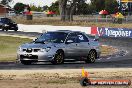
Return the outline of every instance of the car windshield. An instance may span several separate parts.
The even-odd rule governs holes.
[[[1,18],[1,22],[6,22],[7,24],[8,20],[7,18],[6,18]]]
[[[65,40],[68,34],[63,32],[48,32],[43,34],[34,42],[37,43],[43,43],[47,42],[58,43],[64,43]]]

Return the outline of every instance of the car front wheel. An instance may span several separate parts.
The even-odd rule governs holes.
[[[61,51],[57,51],[52,62],[50,63],[55,64],[62,64],[64,61],[64,53]]]
[[[84,62],[89,63],[94,63],[96,59],[97,55],[95,50],[91,50],[88,55],[87,58],[88,59]]]
[[[1,28],[3,32],[5,29],[4,27]]]
[[[18,28],[17,28],[13,31],[18,31]]]
[[[2,30],[3,31],[4,31],[3,27]]]

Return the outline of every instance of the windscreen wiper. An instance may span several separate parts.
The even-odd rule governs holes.
[[[44,44],[46,43],[43,41],[35,41],[35,43],[39,43]]]

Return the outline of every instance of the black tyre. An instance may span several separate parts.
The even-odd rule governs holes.
[[[13,31],[17,31],[19,30],[15,30]]]
[[[94,63],[97,57],[97,54],[95,50],[91,50],[88,55],[87,58],[88,59],[84,62],[89,63]]]
[[[17,29],[16,27],[14,31],[18,31],[18,27]]]
[[[1,28],[3,32],[5,29],[4,27]]]
[[[4,29],[7,31],[8,31],[8,29]]]
[[[89,79],[85,77],[86,78],[82,78],[80,82],[81,86],[86,86],[90,85],[90,83]]]
[[[27,65],[31,65],[33,63],[30,61],[21,61],[22,64]]]
[[[4,28],[2,28],[2,31],[4,31]]]
[[[50,63],[55,64],[62,64],[64,61],[64,53],[61,51],[57,51],[52,62]]]

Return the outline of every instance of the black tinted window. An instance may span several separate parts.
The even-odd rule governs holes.
[[[43,34],[34,42],[38,43],[36,42],[47,42],[60,43],[64,43],[66,36],[67,38],[67,33],[59,32],[48,32]]]
[[[77,34],[76,33],[73,33],[69,34],[67,41],[68,40],[72,40],[74,43],[78,43],[77,36]]]

